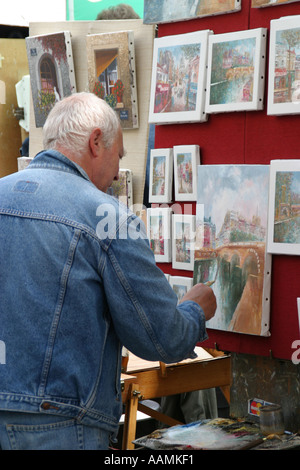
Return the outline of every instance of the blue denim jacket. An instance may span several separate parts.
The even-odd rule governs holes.
[[[0,179],[0,341],[5,344],[6,360],[0,366],[0,409],[31,412],[50,413],[75,418],[83,424],[98,426],[109,431],[115,431],[120,418],[122,401],[120,388],[121,348],[124,344],[135,355],[151,361],[175,362],[194,355],[193,350],[196,343],[207,338],[203,310],[194,302],[190,301],[177,305],[177,298],[161,270],[156,266],[142,222],[115,199],[97,189],[82,169],[57,151],[46,151],[37,155],[27,169]]]

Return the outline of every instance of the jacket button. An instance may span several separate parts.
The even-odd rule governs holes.
[[[51,406],[50,403],[46,402],[44,402],[41,406],[41,408],[45,410],[49,410]]]

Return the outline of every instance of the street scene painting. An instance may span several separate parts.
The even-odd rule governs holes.
[[[268,251],[275,253],[300,255],[300,160],[273,160],[270,165],[270,203],[268,243]]]
[[[206,99],[206,113],[263,109],[263,97],[264,91],[263,87],[264,79],[266,36],[266,31],[263,27],[257,29],[210,36],[209,40],[208,63],[208,91]]]
[[[215,316],[207,324],[208,328],[247,334],[265,336],[269,336],[269,312],[271,257],[266,251],[268,210],[269,166],[265,165],[199,165],[198,170],[198,193],[196,219],[196,232],[194,274],[194,283],[202,282],[211,286],[217,298],[217,310]]]
[[[200,149],[198,145],[188,145],[186,146],[174,146],[173,150],[174,152],[174,171],[175,201],[192,201],[197,199],[197,167],[200,163]]]
[[[156,38],[154,42],[153,64],[152,73],[150,103],[149,118],[149,122],[153,123],[186,122],[203,121],[207,119],[204,109],[205,105],[204,90],[206,79],[207,52],[209,31],[200,31],[192,33]]]
[[[151,208],[147,209],[147,235],[149,240],[150,246],[154,254],[155,260],[157,262],[171,262],[171,220],[172,212],[170,208],[163,208]]]
[[[178,1],[170,0],[144,0],[144,9],[143,22],[146,24],[152,24],[167,23],[176,21],[187,20],[198,17],[221,14],[234,12],[241,10],[241,0],[176,0]]]
[[[169,282],[173,290],[176,294],[178,298],[178,302],[180,302],[184,295],[192,288],[193,284],[193,278],[191,277],[175,276],[170,276],[169,278]]]
[[[268,106],[268,114],[292,114],[299,113],[300,93],[300,25],[299,27],[300,16],[298,16],[271,21],[270,51],[269,68],[269,83]]]
[[[172,267],[175,269],[181,269],[186,270],[193,271],[194,263],[195,232],[195,228],[196,218],[194,215],[185,214],[173,214],[172,219]]]
[[[149,202],[154,203],[167,203],[172,201],[173,163],[173,148],[166,148],[164,149],[151,149],[150,154],[150,164],[149,187]]]

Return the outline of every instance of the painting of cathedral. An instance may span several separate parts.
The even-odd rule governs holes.
[[[50,111],[56,102],[76,92],[76,87],[74,67],[70,32],[65,31],[57,33],[37,36],[30,36],[26,38],[26,45],[30,76],[31,89],[35,120],[36,127],[43,127],[46,119]]]

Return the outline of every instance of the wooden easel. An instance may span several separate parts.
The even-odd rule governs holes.
[[[196,348],[199,355],[195,360],[186,360],[176,364],[167,365],[159,362],[151,362],[142,360],[131,354],[130,353],[126,371],[123,372],[123,377],[130,377],[132,378],[123,392],[123,401],[125,404],[125,417],[122,449],[134,449],[133,441],[136,433],[136,418],[138,410],[170,426],[183,423],[181,423],[140,403],[143,400],[151,399],[176,394],[217,387],[221,388],[228,402],[230,402],[231,368],[231,361],[230,357],[220,352],[212,350],[206,350],[202,348]]]

